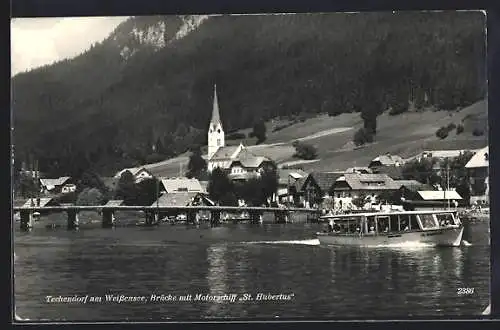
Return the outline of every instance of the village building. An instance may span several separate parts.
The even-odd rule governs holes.
[[[138,183],[146,179],[150,179],[154,177],[152,173],[150,171],[143,167],[138,167],[136,168],[130,168],[124,169],[116,173],[114,177],[118,179],[120,179],[123,174],[127,171],[131,173],[133,176],[136,183]]]
[[[368,167],[371,171],[371,173],[378,174],[385,174],[394,179],[402,179],[402,173],[403,165],[405,164],[405,160],[401,157],[397,155],[392,155],[388,153],[384,155],[380,155],[375,158],[369,163]],[[368,172],[364,174],[369,174]]]
[[[447,159],[450,160],[457,157],[466,152],[477,152],[477,150],[458,149],[456,150],[428,150],[424,151],[414,156],[409,158],[408,161],[413,160],[419,161],[426,160],[434,160],[435,162],[433,165],[433,171],[438,175],[447,175],[444,173],[442,173],[443,164]]]
[[[205,193],[206,191],[201,184],[200,181],[194,178],[176,177],[178,178],[170,178],[161,180],[162,187],[162,191],[167,194],[178,193],[183,193],[187,192],[192,193]]]
[[[267,157],[256,155],[241,143],[235,146],[225,146],[225,135],[220,115],[216,86],[214,86],[214,96],[212,114],[211,120],[209,124],[208,135],[208,143],[207,168],[208,172],[212,172],[216,168],[224,170],[232,181],[245,180],[251,178],[260,176],[265,169],[277,169],[273,161]]]
[[[431,191],[418,191],[414,199],[411,201],[413,206],[415,209],[436,208],[450,207],[451,208],[457,207],[463,203],[463,198],[454,190],[433,190]]]
[[[432,185],[428,184],[422,183],[416,180],[394,180],[400,186],[399,190],[399,194],[403,199],[410,200],[416,199],[419,191],[431,191],[436,190]]]
[[[378,196],[380,194],[384,192],[395,192],[402,186],[386,174],[369,174],[349,173],[345,173],[338,178],[334,183],[332,188],[334,199],[335,207],[342,209],[350,207],[354,199],[361,198],[369,199],[374,202]]]
[[[280,203],[286,203],[284,202],[294,203],[294,196],[297,192],[297,182],[301,179],[305,179],[308,175],[306,172],[300,169],[278,169],[278,186],[277,195]]]
[[[46,178],[39,179],[40,187],[40,192],[46,194],[64,194],[76,191],[76,186],[73,182],[71,178],[67,176],[61,177],[56,179],[52,179]]]
[[[333,192],[333,186],[337,179],[342,176],[344,172],[336,172],[311,172],[303,181],[297,182],[300,186],[296,192],[299,194],[298,203],[306,206],[307,207],[312,207],[315,205],[321,205],[325,199],[331,199]]]
[[[478,150],[465,166],[468,173],[470,190],[471,192],[470,203],[474,203],[477,201],[483,203],[489,204],[489,146]]]

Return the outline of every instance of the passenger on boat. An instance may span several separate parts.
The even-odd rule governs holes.
[[[369,231],[372,235],[373,234],[375,233],[375,229],[372,225],[369,229]]]

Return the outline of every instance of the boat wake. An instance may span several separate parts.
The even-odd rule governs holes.
[[[389,248],[408,249],[416,249],[433,247],[436,245],[432,244],[419,242],[410,241],[406,241],[408,242],[395,243],[391,244],[385,244],[369,245],[366,247],[381,248]]]
[[[305,240],[293,240],[273,241],[259,241],[243,242],[246,244],[273,244],[294,245],[319,245],[320,243],[318,239],[307,239]]]

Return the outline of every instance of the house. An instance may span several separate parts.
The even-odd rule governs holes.
[[[469,180],[469,185],[471,193],[470,204],[478,201],[489,204],[489,147],[485,147],[478,150],[469,161],[465,166],[468,174]]]
[[[172,207],[195,206],[213,206],[216,204],[206,196],[206,194],[198,192],[176,192],[174,193],[167,193],[160,196],[158,200],[154,202],[151,206],[156,207],[168,206]],[[171,211],[161,212],[161,217],[168,216],[173,216],[177,215],[177,211],[173,210]],[[209,218],[209,211],[198,211],[198,214],[205,218]]]
[[[178,177],[176,178],[162,179],[161,182],[163,190],[166,194],[185,192],[194,193],[205,193],[206,191],[198,180],[193,178]]]
[[[437,190],[431,185],[422,183],[416,180],[395,180],[395,183],[400,186],[399,190],[398,195],[404,199],[410,200],[415,199],[419,191],[428,191]]]
[[[66,193],[71,192],[76,190],[76,186],[72,182],[70,177],[64,176],[66,177],[61,177],[56,179],[52,179],[46,178],[39,179],[40,185],[40,191],[43,193],[49,193],[53,194]]]
[[[143,167],[138,167],[136,168],[130,168],[124,169],[116,173],[114,177],[118,179],[120,179],[122,175],[123,174],[127,171],[131,173],[132,174],[134,178],[136,183],[138,183],[146,179],[148,179],[153,178],[153,175],[150,171]]]
[[[353,200],[362,197],[371,197],[373,201],[383,192],[395,192],[402,186],[386,174],[369,174],[349,173],[345,173],[336,180],[332,188],[334,198],[334,202],[337,207],[342,209],[351,205]]]
[[[297,192],[296,188],[296,184],[300,179],[304,179],[307,177],[307,173],[300,169],[278,169],[278,188],[277,195],[280,202],[294,202],[294,196]]]
[[[323,199],[327,198],[332,195],[333,191],[332,189],[335,182],[340,177],[345,173],[342,172],[311,172],[306,178],[303,183],[299,182],[301,186],[299,191],[300,195],[299,203],[303,203],[307,206],[313,206],[314,204],[318,205],[322,203]]]
[[[212,172],[215,168],[219,168],[228,173],[231,180],[246,180],[250,178],[259,176],[266,168],[277,168],[270,158],[254,154],[246,147],[241,143],[235,146],[225,146],[225,133],[223,127],[219,109],[216,84],[214,86],[214,94],[212,115],[208,130],[208,143],[207,168],[208,172]]]
[[[247,148],[243,148],[235,159],[232,160],[228,169],[227,170],[229,178],[234,181],[245,181],[252,178],[260,177],[263,172],[267,170],[271,171],[275,171],[277,169],[275,163],[267,157],[258,156],[250,152]]]
[[[380,155],[373,159],[369,164],[368,168],[372,170],[374,174],[375,173],[379,173],[379,170],[385,167],[400,167],[404,165],[404,161],[403,158],[397,155],[392,155],[388,153],[384,155]]]
[[[420,153],[406,160],[409,161],[413,160],[420,161],[424,159],[429,159],[429,160],[433,159],[437,162],[433,166],[433,170],[436,174],[441,175],[441,171],[443,163],[446,159],[452,159],[457,157],[466,152],[476,152],[479,150],[469,150],[461,149],[459,150],[427,150]]]
[[[344,173],[353,173],[370,174],[374,172],[368,167],[352,167],[345,170]]]

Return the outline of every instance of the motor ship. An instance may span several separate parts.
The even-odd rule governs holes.
[[[464,229],[457,211],[440,210],[427,211],[401,211],[379,212],[369,212],[323,216],[319,219],[328,223],[327,228],[322,232],[317,232],[316,235],[320,243],[324,245],[376,246],[380,246],[407,243],[421,243],[436,246],[460,246]]]

